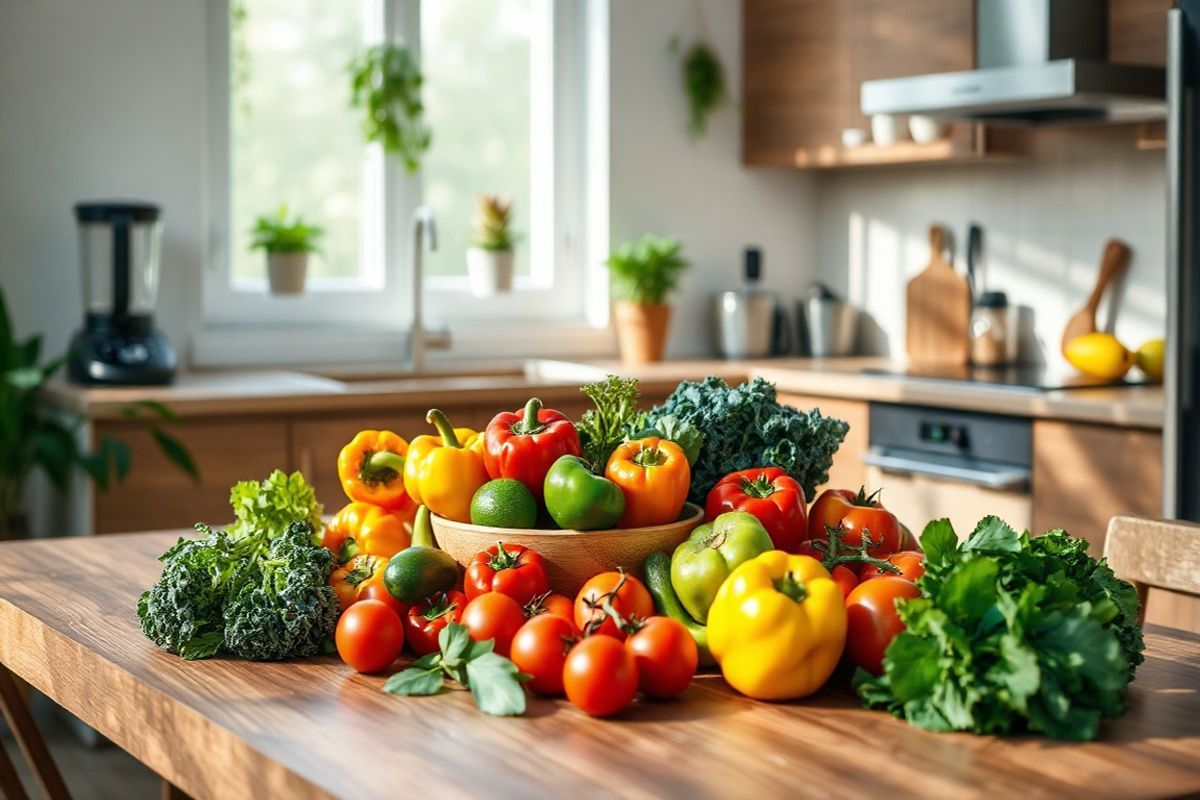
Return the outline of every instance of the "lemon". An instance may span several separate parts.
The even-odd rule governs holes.
[[[1122,345],[1112,334],[1095,332],[1079,336],[1069,342],[1065,351],[1066,358],[1076,369],[1085,374],[1103,379],[1114,380],[1121,378],[1134,363],[1135,356]]]
[[[1165,341],[1161,338],[1146,341],[1136,352],[1136,365],[1152,380],[1161,381],[1163,377],[1165,350]]]
[[[536,524],[538,515],[538,505],[532,494],[524,484],[517,480],[509,478],[503,478],[490,481],[479,488],[473,497],[470,507],[471,524],[503,528],[532,528]]]

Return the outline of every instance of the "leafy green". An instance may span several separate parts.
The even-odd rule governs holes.
[[[307,223],[298,215],[289,221],[287,205],[282,203],[274,216],[262,215],[257,218],[250,232],[252,237],[251,250],[262,249],[270,253],[306,253],[315,252],[319,249],[318,243],[324,232],[322,228]]]
[[[387,153],[399,155],[410,173],[418,172],[421,158],[431,144],[431,132],[424,118],[424,108],[421,92],[424,79],[417,60],[408,48],[400,44],[384,43],[370,47],[357,56],[349,66],[351,78],[351,106],[364,111],[363,120],[364,134],[368,142],[379,142]]]
[[[655,304],[663,303],[667,295],[677,287],[683,272],[691,265],[682,255],[682,244],[678,239],[647,234],[640,239],[622,244],[614,251],[606,262],[612,281],[612,293],[615,299],[636,303]]]
[[[454,680],[470,690],[478,708],[485,713],[502,716],[522,715],[526,707],[526,696],[520,684],[529,679],[510,660],[494,652],[494,640],[476,642],[471,640],[466,627],[457,623],[451,623],[439,632],[439,653],[429,654],[417,660],[411,667],[391,676],[384,685],[384,691],[401,696],[427,696],[441,693],[446,679]]]
[[[713,49],[705,43],[701,42],[694,45],[688,52],[683,61],[683,78],[689,105],[688,133],[694,138],[703,136],[707,129],[707,118],[717,107],[727,100],[726,82],[723,66]]]
[[[986,517],[960,546],[947,519],[930,522],[920,540],[927,555],[926,572],[918,583],[923,597],[899,602],[898,609],[907,629],[896,637],[884,655],[884,674],[876,678],[859,669],[854,686],[867,707],[883,707],[917,725],[935,731],[961,730],[982,733],[1040,732],[1055,738],[1084,740],[1096,737],[1101,719],[1124,713],[1124,689],[1144,656],[1135,589],[1087,553],[1087,543],[1058,529],[1036,538],[1018,533],[997,517]]]
[[[604,380],[584,385],[580,390],[592,400],[595,407],[584,412],[576,427],[580,437],[583,457],[593,472],[602,475],[609,457],[625,438],[628,428],[637,416],[640,393],[637,378],[620,378],[609,374]]]
[[[634,439],[656,436],[677,444],[682,450],[690,465],[694,465],[700,453],[704,440],[704,433],[692,423],[685,422],[673,416],[661,417],[654,426],[647,424],[649,414],[641,413],[630,425],[629,438]]]
[[[658,426],[666,417],[673,417],[681,424],[694,426],[703,436],[703,443],[692,470],[691,501],[702,504],[715,483],[730,472],[759,466],[778,466],[798,481],[808,497],[812,497],[816,487],[826,481],[833,456],[850,428],[845,422],[822,416],[818,409],[803,412],[777,403],[774,385],[759,377],[732,389],[719,377],[711,376],[700,382],[683,381],[662,405],[654,407],[646,415],[646,426]]]
[[[324,526],[321,517],[323,506],[316,498],[315,491],[298,471],[288,474],[276,469],[263,481],[240,481],[231,488],[230,501],[236,520],[227,530],[229,534],[236,539],[258,532],[265,532],[269,535],[281,533],[293,522],[307,520],[315,531],[319,531]]]

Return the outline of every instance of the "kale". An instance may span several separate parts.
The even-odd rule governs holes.
[[[1117,578],[1106,564],[1087,555],[1087,543],[1056,529],[1036,538],[1018,533],[996,517],[986,517],[961,546],[947,519],[928,524],[920,540],[927,556],[926,572],[918,582],[922,597],[897,603],[906,630],[895,638],[884,655],[884,674],[876,678],[859,669],[854,687],[868,707],[883,707],[921,727],[936,731],[956,730],[992,734],[1031,731],[1062,739],[1088,740],[1097,736],[1101,719],[1124,713],[1124,689],[1144,655],[1141,632],[1136,623],[1138,600],[1133,586]]]
[[[674,424],[692,426],[703,435],[703,443],[692,467],[691,500],[702,505],[712,487],[723,477],[733,471],[764,466],[779,466],[799,482],[810,499],[817,486],[827,481],[833,456],[850,428],[845,422],[822,416],[818,409],[803,412],[777,403],[774,385],[759,377],[732,389],[718,377],[711,376],[700,382],[683,381],[663,403],[647,412],[644,425],[652,428],[668,417],[674,418]]]

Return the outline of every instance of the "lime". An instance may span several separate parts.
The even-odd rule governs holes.
[[[471,524],[503,528],[533,528],[538,518],[538,505],[530,490],[519,480],[508,478],[502,478],[487,482],[477,490],[472,499],[470,507],[470,520]]]

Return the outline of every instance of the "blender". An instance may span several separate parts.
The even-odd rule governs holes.
[[[85,326],[72,338],[69,366],[70,377],[77,382],[93,384],[138,385],[166,384],[174,380],[177,356],[166,337],[155,328],[153,314],[157,296],[160,269],[161,229],[159,206],[142,202],[81,202],[74,207],[79,228],[85,314]]]

